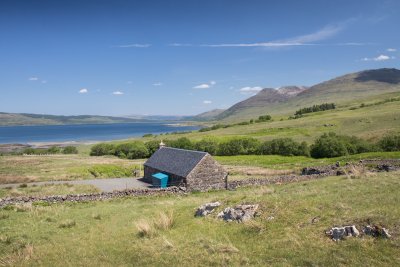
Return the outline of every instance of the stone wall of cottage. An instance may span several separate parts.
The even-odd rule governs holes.
[[[185,186],[185,179],[182,177],[157,169],[148,166],[144,166],[144,179],[143,179],[145,182],[152,183],[152,175],[160,172],[165,174],[168,175],[168,182],[167,186],[181,186],[181,185]]]
[[[212,189],[222,189],[226,188],[227,178],[227,171],[217,162],[209,155],[206,155],[187,177],[187,181],[186,186],[188,190],[193,191],[193,190],[198,191],[206,191]]]

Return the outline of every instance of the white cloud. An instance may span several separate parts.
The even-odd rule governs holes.
[[[80,89],[79,92],[80,94],[84,94],[88,93],[88,89],[84,88]]]
[[[390,52],[395,52],[398,50],[394,48],[389,48],[385,51]]]
[[[206,89],[210,88],[210,85],[208,84],[202,84],[195,86],[192,88],[197,89]]]
[[[216,81],[210,81],[210,85],[215,85],[216,83]]]
[[[115,91],[111,94],[116,95],[122,95],[125,94],[121,91]]]
[[[160,86],[164,85],[160,82],[155,82],[157,83],[153,83],[153,86]]]
[[[363,61],[384,61],[392,59],[394,59],[394,57],[390,57],[386,55],[381,54],[381,55],[378,56],[373,58],[367,58],[367,57],[360,59]]]
[[[241,94],[254,94],[262,90],[264,88],[257,86],[253,87],[244,87],[239,90]]]
[[[151,46],[151,44],[128,44],[124,45],[118,45],[114,47],[123,48],[147,48]]]
[[[31,81],[37,81],[40,79],[38,77],[32,76],[31,78],[30,76],[28,80]]]
[[[205,100],[204,99],[203,104],[206,104],[207,105],[212,103],[213,102],[209,100]]]

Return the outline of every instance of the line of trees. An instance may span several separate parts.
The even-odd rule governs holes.
[[[259,119],[251,119],[248,121],[243,121],[238,123],[230,124],[216,124],[212,126],[203,128],[198,131],[200,132],[205,132],[219,129],[223,128],[227,128],[239,125],[248,125],[256,123],[272,121],[272,117],[269,115],[262,115],[257,118]]]
[[[359,138],[352,136],[338,135],[334,133],[326,133],[317,138],[313,144],[309,145],[305,142],[298,142],[290,138],[280,138],[262,142],[257,139],[249,137],[239,137],[221,141],[212,137],[206,137],[198,141],[192,141],[186,137],[182,137],[175,140],[165,140],[166,145],[170,147],[208,152],[212,155],[226,156],[243,155],[272,155],[295,156],[304,156],[318,158],[334,157],[376,151],[400,151],[400,135],[388,135],[384,137],[376,143],[371,143]],[[113,155],[122,158],[133,159],[146,158],[152,155],[159,147],[160,140],[153,140],[145,143],[137,141],[115,145],[108,143],[101,143],[93,146],[90,153],[92,156]]]
[[[53,146],[47,149],[39,148],[27,148],[22,151],[22,154],[32,155],[47,154],[77,154],[78,152],[77,148],[75,146],[71,146],[61,147]]]
[[[322,111],[334,109],[336,108],[336,105],[333,103],[325,103],[318,105],[314,105],[310,107],[301,108],[301,109],[296,111],[295,114],[295,116],[299,116],[308,113],[317,112]]]

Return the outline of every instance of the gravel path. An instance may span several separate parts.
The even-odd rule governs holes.
[[[111,192],[115,190],[121,190],[143,188],[149,188],[152,186],[149,184],[141,181],[136,178],[109,178],[107,179],[96,179],[86,180],[64,181],[53,181],[39,182],[25,183],[29,186],[35,185],[38,186],[42,185],[61,184],[77,184],[92,185],[98,188],[103,192]],[[10,188],[10,187],[14,188],[18,187],[23,183],[17,183],[13,184],[0,184],[0,188]]]

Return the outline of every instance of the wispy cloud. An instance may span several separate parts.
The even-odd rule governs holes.
[[[88,89],[84,88],[83,88],[78,91],[80,94],[84,94],[88,93]]]
[[[389,48],[385,51],[390,52],[395,52],[398,50],[394,48]]]
[[[42,80],[41,82],[42,84],[46,84],[47,82],[47,80]]]
[[[208,84],[202,84],[195,86],[192,88],[197,89],[206,89],[210,88],[210,85]]]
[[[392,57],[382,54],[376,57],[370,58],[368,58],[367,57],[360,59],[363,61],[384,61],[396,58],[392,56]]]
[[[208,100],[204,100],[203,103],[204,104],[209,105],[207,104],[212,104],[212,101]]]
[[[155,82],[157,83],[153,83],[153,86],[160,86],[164,85],[160,82]]]
[[[263,88],[259,86],[254,86],[256,87],[244,87],[238,90],[242,94],[253,94],[257,93],[263,89]]]
[[[34,76],[30,77],[27,79],[30,81],[37,81],[40,79],[38,77]]]
[[[111,94],[116,95],[122,95],[125,94],[121,91],[115,91]]]
[[[137,44],[133,44],[117,45],[113,47],[124,48],[147,48],[151,46],[151,44],[139,44],[135,43]]]
[[[199,84],[199,85],[192,87],[195,89],[206,89],[210,88],[215,85],[216,85],[217,82],[213,80],[208,83]]]
[[[183,47],[197,46],[200,47],[259,47],[274,48],[285,47],[304,46],[323,45],[318,42],[332,38],[346,28],[348,24],[358,19],[352,18],[337,24],[328,25],[314,32],[289,38],[269,41],[264,42],[242,43],[229,43],[207,44],[174,43],[168,45],[170,46]],[[348,43],[332,44],[328,45],[356,46],[368,45],[367,43],[347,42]]]

